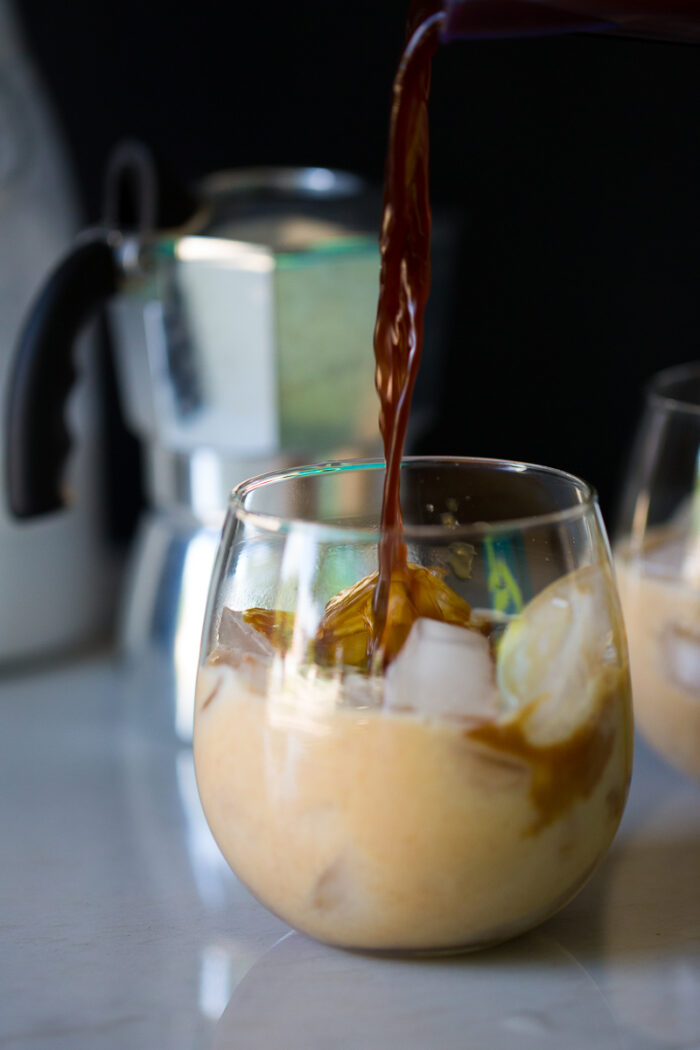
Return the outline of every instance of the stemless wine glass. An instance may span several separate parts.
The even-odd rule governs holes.
[[[512,462],[471,459],[405,459],[401,485],[406,558],[393,575],[386,621],[392,637],[392,652],[373,649],[373,605],[384,463],[341,462],[264,476],[242,484],[233,494],[210,591],[196,698],[194,750],[199,793],[213,834],[234,871],[262,903],[294,927],[324,942],[367,950],[410,952],[457,951],[496,943],[536,924],[565,904],[590,875],[614,837],[625,803],[632,762],[631,708],[626,648],[607,542],[594,494],[582,481],[555,470]]]
[[[691,363],[660,372],[649,384],[623,503],[616,553],[616,569],[629,641],[635,715],[639,727],[649,742],[677,768],[700,778],[700,363]]]

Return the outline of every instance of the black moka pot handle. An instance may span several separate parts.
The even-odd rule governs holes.
[[[11,372],[5,416],[5,468],[9,512],[18,518],[29,518],[56,511],[64,506],[63,475],[72,440],[66,424],[66,404],[77,374],[74,361],[74,347],[81,328],[98,307],[117,291],[120,270],[114,249],[105,234],[96,234],[89,240],[80,242],[60,263],[51,275],[34,303],[18,343]]]
[[[31,308],[17,347],[10,379],[5,416],[5,470],[9,510],[16,518],[31,518],[61,509],[67,501],[62,477],[72,441],[66,423],[66,404],[75,379],[74,346],[83,324],[109,298],[120,289],[123,273],[120,231],[130,231],[140,240],[152,234],[159,221],[175,226],[189,216],[196,206],[193,198],[183,190],[167,195],[168,211],[163,201],[162,182],[168,187],[167,170],[159,167],[150,149],[140,141],[128,140],[118,143],[108,161],[105,182],[104,229],[83,236],[52,273]]]
[[[65,420],[66,403],[76,376],[73,348],[82,326],[103,303],[121,289],[125,274],[122,245],[125,230],[140,244],[159,228],[177,229],[197,211],[198,199],[177,181],[144,143],[127,139],[116,146],[109,157],[105,180],[104,229],[85,235],[55,269],[32,306],[17,346],[9,383],[5,419],[5,471],[9,512],[18,518],[30,518],[58,510],[66,504],[63,475],[72,440]]]

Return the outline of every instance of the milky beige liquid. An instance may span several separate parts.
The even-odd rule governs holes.
[[[582,885],[607,850],[620,820],[631,772],[631,742],[628,675],[623,665],[601,669],[596,681],[587,683],[587,717],[568,736],[537,748],[525,740],[522,720],[469,722],[380,709],[359,710],[325,703],[322,697],[305,704],[302,683],[261,696],[238,671],[224,663],[208,663],[199,672],[194,743],[198,785],[207,818],[219,846],[238,876],[266,906],[299,930],[336,945],[379,950],[433,950],[474,947],[498,941],[536,924],[564,904]],[[532,704],[522,716],[534,717]]]
[[[674,572],[672,561],[674,538],[669,532],[659,530],[658,535],[651,534],[643,555],[632,556],[625,548],[617,552],[616,571],[628,638],[635,718],[638,726],[651,744],[677,768],[700,779],[700,589],[682,577],[680,570]],[[668,569],[664,571],[664,549],[668,551]]]

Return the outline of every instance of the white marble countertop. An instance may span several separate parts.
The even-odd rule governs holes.
[[[296,934],[258,905],[229,872],[209,833],[198,802],[190,750],[146,735],[133,715],[133,702],[150,705],[148,694],[125,699],[125,681],[108,657],[95,657],[0,680],[0,1047],[22,1050],[161,1050],[333,1050],[401,1048],[516,1050],[700,1050],[700,787],[682,779],[638,743],[631,796],[620,832],[606,861],[576,900],[541,928],[499,949],[449,960],[401,961],[367,957],[322,947]]]

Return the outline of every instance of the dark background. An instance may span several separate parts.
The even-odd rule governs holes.
[[[582,474],[599,488],[604,510],[611,517],[644,382],[656,369],[698,357],[699,310],[700,54],[690,46],[585,37],[452,45],[441,49],[434,63],[432,103],[432,184],[435,211],[460,232],[457,257],[452,261],[448,333],[427,340],[419,402],[432,411],[421,415],[413,446],[421,451],[501,456],[544,462]],[[21,20],[65,133],[89,221],[100,217],[102,172],[110,147],[123,136],[138,136],[154,146],[183,180],[218,169],[253,164],[312,164],[345,168],[381,181],[391,83],[402,42],[406,0],[327,0],[187,3],[21,0]]]

